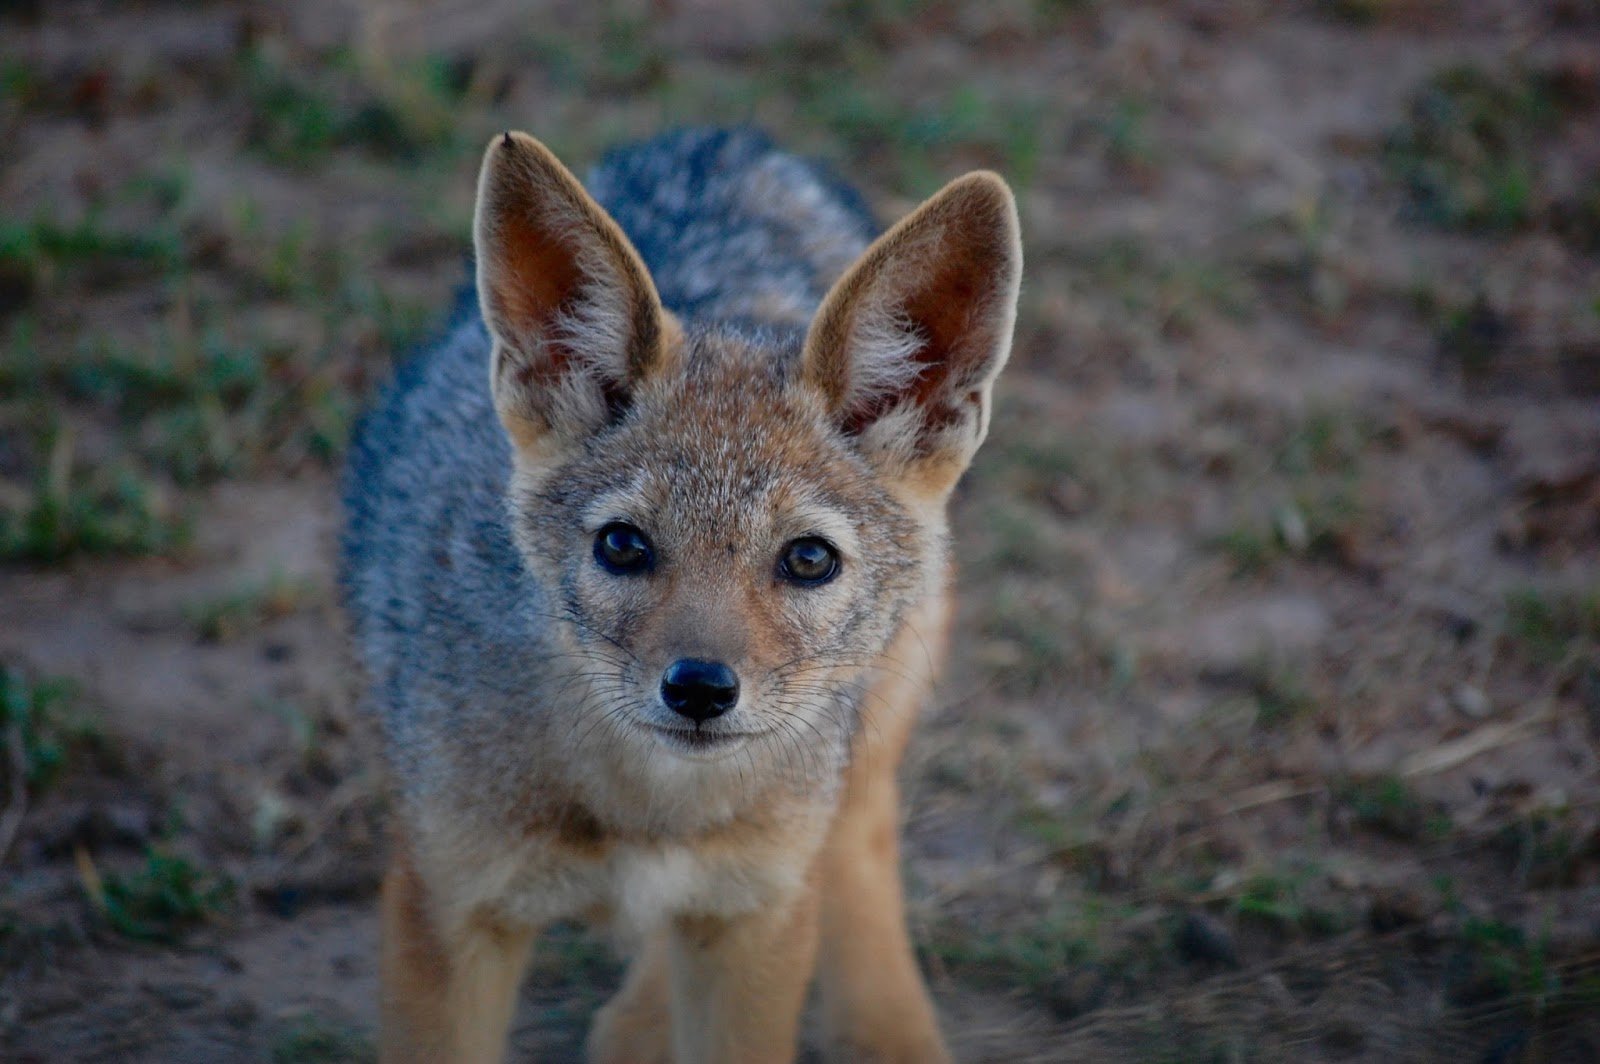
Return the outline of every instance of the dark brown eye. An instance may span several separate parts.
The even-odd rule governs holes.
[[[635,526],[624,522],[611,522],[600,529],[596,536],[594,550],[595,559],[603,568],[615,574],[624,575],[646,572],[652,568],[654,563],[653,549],[644,533]]]
[[[797,584],[808,586],[820,585],[832,579],[839,569],[839,554],[832,545],[822,538],[811,536],[793,540],[785,547],[779,563],[779,573],[785,579]]]

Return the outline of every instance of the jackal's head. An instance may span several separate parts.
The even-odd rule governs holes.
[[[1021,265],[1015,206],[1007,186],[995,174],[974,173],[953,182],[874,243],[831,289],[812,322],[765,328],[685,327],[663,308],[650,274],[623,232],[549,151],[529,137],[508,133],[490,145],[482,170],[475,228],[481,308],[493,340],[492,387],[496,408],[513,446],[515,469],[509,500],[512,526],[527,563],[549,591],[578,681],[570,691],[531,694],[572,717],[571,739],[647,754],[648,772],[709,772],[709,761],[735,765],[741,774],[837,768],[873,665],[913,667],[880,660],[912,608],[944,580],[944,502],[987,432],[991,386],[1009,351]]]

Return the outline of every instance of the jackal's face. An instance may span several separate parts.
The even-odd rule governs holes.
[[[678,757],[704,761],[733,755],[773,757],[796,770],[821,770],[847,740],[863,669],[882,651],[904,610],[941,566],[937,527],[923,507],[894,496],[865,461],[832,432],[822,405],[801,388],[787,388],[772,370],[781,354],[727,334],[688,338],[680,371],[640,389],[622,422],[587,441],[566,459],[521,476],[512,498],[512,514],[529,563],[552,589],[592,682],[586,688],[610,716],[590,723],[594,743],[616,743],[620,732],[635,731]]]
[[[986,432],[990,386],[1008,351],[1020,266],[1014,206],[999,178],[975,174],[954,183],[875,243],[835,287],[807,330],[685,332],[662,308],[645,268],[619,229],[540,144],[509,134],[490,147],[481,177],[477,226],[480,300],[494,341],[492,386],[515,456],[510,519],[526,560],[546,588],[571,657],[572,695],[548,694],[549,711],[570,713],[569,753],[646,754],[639,771],[659,774],[660,764],[724,763],[742,774],[783,772],[808,778],[836,771],[875,671],[917,668],[881,659],[911,606],[943,580],[944,501]]]

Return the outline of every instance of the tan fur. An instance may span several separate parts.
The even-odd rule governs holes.
[[[907,935],[899,873],[897,766],[943,655],[948,618],[944,500],[986,432],[991,385],[1008,351],[1021,265],[1014,203],[999,177],[978,173],[956,181],[880,239],[836,283],[812,322],[794,379],[753,372],[736,340],[702,340],[691,369],[683,328],[662,308],[651,278],[624,234],[542,144],[508,133],[486,152],[476,222],[480,291],[492,340],[494,403],[513,445],[512,528],[531,573],[589,609],[587,626],[563,629],[560,659],[596,654],[589,630],[626,621],[628,661],[596,660],[651,675],[684,654],[737,662],[749,686],[740,710],[757,737],[728,757],[668,755],[644,726],[572,710],[621,698],[624,680],[591,666],[550,690],[527,691],[528,711],[575,722],[530,750],[517,778],[474,778],[471,766],[489,761],[474,734],[453,735],[444,755],[477,785],[444,787],[408,804],[382,899],[383,1060],[498,1061],[529,948],[540,926],[576,915],[607,924],[638,948],[621,991],[595,1018],[588,1057],[613,1064],[777,1064],[794,1059],[803,1000],[815,975],[825,1038],[838,1059],[933,1064],[949,1059]],[[559,566],[607,521],[649,513],[675,563],[647,580]],[[826,533],[848,566],[827,588],[804,590],[776,583],[770,560],[786,538]],[[619,408],[644,425],[635,465],[575,467],[583,440]],[[814,635],[860,616],[877,619],[859,656],[830,650],[795,690],[783,688],[784,667]],[[816,689],[835,683],[862,689],[854,731],[827,743]],[[904,605],[893,610],[851,590],[871,574]]]
[[[668,932],[662,931],[650,936],[630,964],[623,986],[595,1017],[587,1046],[588,1057],[592,1064],[672,1064],[671,1000]]]
[[[884,671],[867,699],[869,716],[855,738],[842,802],[819,860],[824,889],[820,921],[819,1002],[825,1036],[837,1059],[895,1064],[935,1064],[950,1059],[937,1027],[931,1001],[919,975],[905,921],[899,866],[899,794],[896,773],[918,712],[945,649],[950,610],[944,596],[931,596],[918,616],[911,618],[885,659],[895,663],[893,671]]]
[[[533,928],[501,924],[481,915],[442,921],[438,907],[403,847],[398,847],[383,886],[381,910],[382,1058],[390,1063],[448,1061],[464,1064],[488,1064],[500,1060],[520,981],[535,934]]]

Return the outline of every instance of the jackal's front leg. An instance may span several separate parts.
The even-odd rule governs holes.
[[[833,1059],[880,1064],[935,1064],[949,1060],[926,988],[920,976],[906,927],[898,857],[896,788],[892,777],[873,780],[867,793],[857,792],[842,810],[823,855],[821,869],[826,883],[820,918],[819,999],[822,1021]]]
[[[672,1064],[670,1001],[669,948],[666,933],[659,933],[650,937],[630,963],[623,986],[595,1016],[587,1044],[587,1054],[590,1064]]]
[[[809,885],[787,906],[729,919],[703,917],[677,920],[668,938],[673,1058],[679,1064],[789,1064],[795,1057],[800,1016],[815,959],[817,891]]]
[[[441,926],[434,900],[409,858],[402,851],[393,862],[384,882],[381,905],[381,1057],[385,1064],[493,1064],[503,1059],[506,1036],[535,931],[472,918]]]
[[[898,639],[887,657],[894,667],[882,671],[863,707],[869,717],[857,733],[843,791],[843,799],[818,863],[822,890],[818,971],[820,1013],[832,1059],[889,1064],[937,1064],[950,1060],[906,928],[900,871],[898,766],[931,678],[936,652],[941,650],[949,614],[944,601],[931,602]]]

